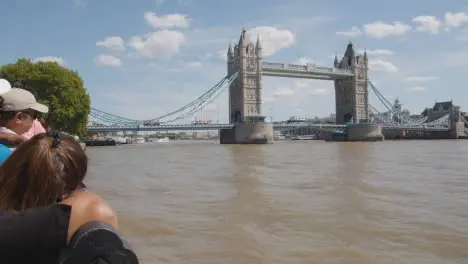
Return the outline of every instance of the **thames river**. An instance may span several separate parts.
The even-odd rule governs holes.
[[[435,264],[468,263],[468,141],[390,141],[375,143],[334,143],[318,141],[277,142],[271,145],[221,145],[213,141],[184,141],[111,147],[91,147],[87,149],[90,160],[90,169],[86,181],[90,188],[102,196],[119,214],[119,230],[130,242],[143,264],[165,263],[190,264],[300,264],[322,263],[351,264]]]

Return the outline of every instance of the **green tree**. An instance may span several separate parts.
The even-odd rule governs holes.
[[[83,85],[83,81],[77,72],[68,69],[61,66],[55,62],[39,62],[35,63],[26,59],[19,59],[15,64],[8,64],[0,67],[0,78],[6,79],[15,87],[19,87],[31,91],[41,103],[49,106],[49,113],[45,116],[45,120],[55,129],[80,136],[84,136],[87,132],[87,128],[88,116],[90,112],[90,97]]]

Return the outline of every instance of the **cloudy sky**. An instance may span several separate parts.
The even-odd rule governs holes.
[[[370,58],[372,82],[392,101],[398,96],[406,108],[416,112],[433,104],[435,100],[451,100],[468,111],[468,88],[463,80],[468,70],[468,2],[464,0],[434,1],[333,0],[327,1],[305,0],[239,0],[235,1],[199,0],[2,0],[0,4],[1,64],[13,62],[22,57],[38,60],[53,60],[78,71],[82,76],[91,95],[93,107],[117,115],[137,119],[146,119],[158,116],[186,104],[218,82],[226,73],[225,54],[230,41],[237,41],[243,23],[253,38],[258,32],[263,43],[265,56],[264,61],[294,63],[313,62],[321,66],[331,66],[334,54],[343,55],[347,42],[352,40],[358,50],[367,49]],[[306,116],[325,116],[334,111],[334,91],[332,82],[266,77],[264,83],[264,114],[280,120],[293,115]],[[219,99],[220,121],[227,121],[227,93]],[[204,119],[217,119],[218,109],[216,101],[203,112]],[[371,95],[371,103],[383,111],[383,106]]]

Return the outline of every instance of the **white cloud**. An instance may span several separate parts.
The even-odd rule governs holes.
[[[185,41],[185,37],[181,32],[168,30],[163,30],[161,31],[148,33],[142,36],[135,36],[131,38],[128,44],[131,47],[135,50],[135,56],[141,56],[151,58],[165,58],[167,59],[180,52],[180,47]]]
[[[322,88],[317,88],[310,93],[310,94],[315,95],[325,95],[330,93],[330,91]]]
[[[386,55],[393,55],[394,53],[393,51],[385,49],[370,49],[366,50],[360,50],[357,52],[362,53],[364,53],[364,51],[369,55],[377,55],[381,56]]]
[[[421,92],[426,90],[426,88],[424,87],[418,86],[414,86],[416,87],[412,87],[408,88],[408,91],[415,92]]]
[[[372,70],[379,71],[383,71],[392,73],[400,71],[399,70],[399,68],[392,63],[388,61],[379,59],[372,59],[370,60],[369,61],[369,68]]]
[[[164,2],[164,0],[157,0],[155,1],[156,5],[162,5]]]
[[[177,0],[177,4],[180,6],[189,6],[191,3],[191,1],[187,0]]]
[[[401,36],[406,34],[411,30],[411,26],[405,24],[398,21],[396,21],[391,24],[387,24],[381,21],[376,22],[364,25],[364,30],[366,34],[372,37],[377,38],[382,38],[392,36]]]
[[[172,49],[169,47],[170,38],[164,37],[161,34],[160,42],[154,40],[159,32],[151,32],[143,36],[144,31],[140,33],[135,33],[135,35],[139,35],[126,42],[127,48],[130,52],[134,52],[140,56],[158,59],[165,56],[160,54],[175,54],[183,52],[184,57],[176,56],[176,60],[169,63],[158,60],[147,60],[146,65],[149,61],[153,61],[165,69],[160,71],[157,69],[147,69],[148,71],[159,72],[163,74],[154,74],[153,79],[165,79],[161,81],[172,83],[172,86],[178,87],[185,83],[185,79],[175,78],[178,80],[168,80],[166,81],[164,76],[177,76],[181,74],[172,74],[167,71],[188,71],[183,74],[191,74],[195,75],[199,73],[205,73],[206,68],[208,73],[211,68],[209,63],[216,63],[221,65],[224,74],[225,64],[221,61],[215,61],[214,58],[220,57],[225,61],[226,57],[227,46],[230,40],[237,40],[239,31],[236,27],[226,30],[221,27],[229,27],[224,25],[219,25],[219,34],[206,34],[207,36],[200,35],[197,28],[182,31],[182,32],[173,31],[169,29],[163,29],[161,32],[178,32],[174,34],[180,34],[180,38],[173,36],[176,40],[173,44],[179,48]],[[285,102],[292,101],[297,102],[297,97],[305,100],[316,98],[316,100],[320,102],[333,99],[333,96],[320,96],[318,95],[333,94],[333,89],[326,86],[333,82],[329,82],[321,81],[325,84],[311,85],[313,84],[306,85],[307,88],[302,88],[304,83],[302,82],[297,83],[292,79],[284,80],[285,84],[280,87],[275,82],[281,83],[282,80],[273,80],[266,80],[273,82],[273,89],[265,89],[264,101],[277,100],[276,106],[283,98]],[[373,70],[377,71],[377,70],[389,72],[399,72],[398,67],[393,64],[400,66],[397,60],[393,61],[391,56],[389,57],[385,57],[394,54],[399,55],[398,50],[392,48],[393,43],[388,43],[384,41],[387,44],[371,45],[366,45],[375,49],[367,49],[367,55],[374,55],[372,58],[380,60],[371,60],[370,63]],[[304,64],[311,61],[308,57],[299,57],[306,54],[304,52],[295,52],[294,47],[288,49],[287,52],[279,52],[282,54],[274,54],[279,56],[277,62],[283,62],[298,60],[293,63]],[[291,38],[290,44],[286,44],[285,48],[295,44],[295,42],[301,40],[299,39],[295,40],[296,37],[293,33],[297,32],[295,28],[276,25],[261,21],[253,25],[272,25],[274,30],[289,29]],[[201,53],[193,48],[193,42],[190,34],[193,34],[200,43],[199,45]],[[267,42],[265,39],[265,33],[261,33],[260,35],[264,49],[264,54],[267,55]],[[408,83],[402,88],[407,90],[409,87],[421,85],[426,87],[427,83]],[[327,45],[319,47],[322,56],[331,53],[326,47],[330,49]],[[364,35],[364,27],[354,27],[350,30],[359,31],[358,35]],[[399,35],[394,32],[388,35],[388,31],[377,36],[374,31],[374,37],[379,37],[383,38],[384,36]],[[255,43],[256,37],[255,31],[253,29],[249,31],[251,40]],[[209,51],[213,57],[210,59],[203,59],[199,57]],[[199,85],[204,87],[205,83],[194,76],[194,79],[190,78],[191,80],[201,84]],[[391,74],[385,73],[381,75],[397,77],[401,78],[400,74]],[[405,22],[412,26],[417,30],[417,25],[405,20]],[[282,48],[273,47],[271,54]],[[280,109],[279,111],[288,112],[288,109],[281,109],[279,107],[275,107],[275,109]],[[192,70],[191,67],[195,68],[200,66],[203,67]],[[227,105],[227,101],[222,101],[222,104]],[[207,87],[212,83],[207,81]],[[170,50],[168,52],[162,51],[166,49]],[[285,108],[289,108],[289,102]],[[334,106],[330,104],[330,110]],[[222,117],[224,117],[224,113],[221,113]],[[391,27],[395,24],[390,23]],[[288,38],[286,38],[286,42],[288,43]],[[388,20],[384,22],[392,22]],[[146,23],[146,21],[142,21],[142,23]],[[151,27],[149,31],[153,31]],[[293,53],[297,53],[295,57]],[[134,45],[129,45],[130,42]],[[318,59],[314,57],[315,55],[311,58]],[[386,61],[388,59],[392,62]],[[343,30],[348,28],[344,27]],[[452,36],[453,39],[456,36]],[[278,43],[272,43],[276,45]],[[164,48],[158,48],[162,46]],[[393,50],[385,49],[389,48]],[[266,112],[265,107],[264,110]]]
[[[453,68],[463,67],[464,70],[468,65],[468,51],[453,51],[447,53],[443,55],[443,58],[441,62],[442,67],[446,67],[450,68],[455,67]]]
[[[283,87],[278,87],[273,94],[275,96],[288,96],[293,95],[297,92],[292,88],[294,87],[288,86],[281,86]]]
[[[121,37],[117,36],[109,36],[111,37],[107,37],[102,41],[98,41],[96,44],[96,46],[106,47],[107,48],[115,50],[121,51],[125,50],[124,40]]]
[[[460,33],[460,34],[456,39],[460,41],[468,41],[468,29],[463,29]]]
[[[439,77],[433,76],[410,76],[412,77],[407,77],[403,79],[406,82],[427,82],[434,81],[439,79]]]
[[[316,85],[321,81],[313,80],[307,80],[304,79],[300,80],[296,80],[293,84],[294,87],[298,89],[301,89],[309,87],[314,84]]]
[[[324,83],[320,81],[314,80],[305,80],[301,79],[299,80],[295,80],[292,85],[285,85],[277,87],[273,93],[273,97],[267,97],[272,101],[280,97],[288,97],[296,95],[303,96],[303,94],[318,95],[325,95],[331,93],[329,89],[319,87],[321,86],[323,87]]]
[[[157,29],[181,28],[188,28],[189,26],[189,20],[187,15],[179,14],[171,14],[163,16],[158,16],[153,12],[145,12],[144,17],[148,24]]]
[[[58,64],[63,66],[67,64],[66,63],[64,59],[60,57],[50,56],[46,56],[42,57],[39,57],[33,60],[33,62],[57,62]]]
[[[220,59],[225,60],[223,61],[227,62],[227,59],[226,50],[219,50],[218,52],[217,50],[217,55],[218,55]]]
[[[196,68],[200,68],[204,65],[201,62],[197,61],[191,61],[189,62],[181,61],[175,64],[178,64],[176,65],[172,65],[168,66],[167,64],[161,63],[152,62],[148,63],[148,66],[153,68],[157,68],[160,70],[162,70],[170,72],[174,72],[189,71]]]
[[[302,57],[300,58],[294,62],[292,63],[294,64],[303,65],[307,65],[309,63],[313,64],[314,62],[314,60],[309,59],[305,57]]]
[[[426,32],[430,34],[437,35],[439,34],[440,28],[442,26],[442,22],[440,20],[433,16],[417,16],[419,17],[415,17],[412,21],[418,24],[416,28],[417,31],[422,32]]]
[[[348,31],[346,31],[336,32],[337,35],[340,35],[350,37],[356,37],[362,35],[362,33],[360,29],[358,27],[354,26]]]
[[[196,61],[194,62],[190,62],[186,63],[185,67],[186,66],[188,68],[198,68],[203,66],[201,62]]]
[[[73,4],[74,8],[85,8],[87,5],[88,0],[73,0]]]
[[[202,60],[208,60],[212,58],[213,58],[214,54],[215,53],[210,52],[206,52],[206,53],[199,55],[198,58]]]
[[[445,14],[445,24],[449,27],[453,28],[457,28],[463,25],[468,23],[468,12],[464,12],[454,13],[448,12],[446,13]]]
[[[95,58],[95,63],[99,65],[107,66],[112,67],[118,67],[122,65],[122,63],[120,59],[116,57],[108,55],[100,55]]]
[[[262,49],[262,54],[265,58],[272,55],[281,49],[289,47],[295,43],[295,36],[291,31],[287,30],[278,29],[273,27],[263,26],[252,28],[252,29],[248,30],[248,34],[250,35],[251,41],[255,42],[258,34],[259,35],[263,50]]]

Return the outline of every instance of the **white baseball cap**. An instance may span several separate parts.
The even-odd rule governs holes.
[[[4,79],[0,79],[0,94],[6,93],[7,92],[11,90],[11,85],[8,81]]]
[[[21,111],[25,110],[30,109],[34,110],[40,113],[48,113],[48,106],[38,103],[36,99],[32,93],[26,90],[17,88],[11,88],[8,92],[1,94],[0,93],[0,97],[3,101],[0,108],[0,111]]]

